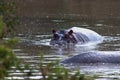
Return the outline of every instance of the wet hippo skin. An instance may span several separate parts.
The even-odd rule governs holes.
[[[72,63],[120,63],[120,52],[118,51],[109,52],[111,51],[108,52],[104,51],[106,52],[102,51],[97,51],[93,52],[87,52],[76,55],[66,59],[60,62],[65,64]]]
[[[56,44],[61,45],[65,45],[71,43],[77,44],[75,43],[84,44],[90,42],[96,42],[101,41],[99,42],[103,41],[103,37],[94,31],[89,29],[77,27],[72,27],[72,28],[64,30],[58,30],[60,31],[53,30],[52,33],[53,31],[53,36],[50,42],[50,45],[55,45]]]

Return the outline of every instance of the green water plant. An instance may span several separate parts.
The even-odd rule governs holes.
[[[2,78],[3,79],[6,75],[7,77],[7,70],[9,70],[11,66],[15,66],[18,65],[18,61],[19,62],[15,55],[14,55],[12,50],[11,49],[6,47],[7,46],[1,45],[0,48],[0,80]]]
[[[5,40],[3,44],[12,49],[14,48],[15,44],[17,44],[19,40],[17,40],[19,39],[15,37],[10,39]]]
[[[7,35],[7,34],[15,29],[15,28],[19,23],[19,19],[17,15],[16,14],[16,7],[14,1],[10,0],[12,1],[6,0],[0,0],[0,16],[2,16],[3,20],[2,20],[5,24],[7,26],[5,26],[2,34],[4,35],[0,37],[2,38]]]
[[[16,38],[5,40],[7,39],[4,39],[5,36],[11,31],[12,31],[17,24],[18,20],[17,21],[17,16],[15,14],[15,8],[14,3],[12,3],[6,0],[0,0],[0,80],[4,80],[5,76],[9,75],[8,74],[8,72],[7,72],[11,67],[12,66],[17,66],[19,65],[19,61],[16,57],[12,50],[13,46],[18,40]]]
[[[3,20],[3,18],[4,17],[0,16],[0,39],[2,39],[4,35],[4,29],[6,25]]]

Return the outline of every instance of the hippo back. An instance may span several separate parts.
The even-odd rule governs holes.
[[[80,40],[80,36],[83,40],[84,38],[84,41],[88,42],[89,41],[103,41],[103,37],[94,31],[93,31],[89,29],[82,28],[78,27],[73,27],[69,29],[67,29],[69,30],[67,31],[72,30],[74,31],[74,35],[79,42]]]
[[[62,61],[60,62],[65,64],[74,63],[84,63],[82,64],[89,63],[120,63],[120,52],[119,51],[107,52],[100,51],[97,51],[93,52],[87,52],[76,55]]]

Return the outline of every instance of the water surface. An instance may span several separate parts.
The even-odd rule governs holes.
[[[27,62],[32,65],[36,65],[39,64],[39,59],[35,56],[39,57],[40,53],[44,53],[46,57],[47,56],[54,55],[54,57],[57,56],[62,56],[62,60],[66,58],[66,57],[70,57],[74,55],[79,54],[83,52],[96,51],[120,51],[120,13],[120,8],[119,10],[120,1],[118,0],[67,0],[51,0],[53,1],[47,0],[15,0],[17,4],[18,9],[17,10],[20,17],[20,26],[16,27],[17,28],[14,34],[14,35],[20,39],[19,44],[15,47],[22,50],[22,52],[20,51],[16,52],[18,57],[24,61],[22,62]],[[68,47],[67,48],[50,46],[49,42],[52,36],[51,31],[53,28],[57,30],[63,29],[67,29],[73,27],[73,26],[87,28],[95,31],[104,37],[104,41],[102,43],[96,44],[79,45]],[[119,64],[94,64],[96,65],[90,64],[81,66],[79,64],[67,66],[71,69],[80,69],[81,72],[90,75],[96,74],[99,75],[99,78],[95,80],[111,80],[116,79],[114,80],[119,80],[120,78],[119,76],[120,72]],[[39,74],[39,70],[37,75],[33,77],[27,78],[29,77],[23,78],[22,76],[22,79],[36,79],[36,78],[40,79],[40,76],[36,76]],[[49,60],[53,60],[55,59],[51,59]],[[21,79],[21,77],[18,78]]]
[[[18,47],[25,51],[25,52],[29,53],[29,55],[35,56],[39,56],[39,55],[41,52],[45,54],[46,55],[52,55],[65,56],[61,58],[62,60],[68,57],[75,56],[73,55],[79,54],[84,52],[95,51],[107,51],[105,52],[112,51],[120,51],[120,35],[118,31],[118,33],[113,31],[113,30],[118,29],[113,27],[115,26],[109,26],[101,24],[102,25],[96,23],[96,24],[93,25],[98,25],[96,26],[89,26],[89,24],[85,24],[85,27],[83,23],[83,25],[79,25],[78,27],[82,27],[94,30],[95,31],[102,35],[104,38],[103,42],[98,44],[94,44],[78,45],[67,47],[61,47],[53,46],[49,45],[50,40],[52,36],[52,35],[49,29],[47,33],[46,32],[46,27],[44,27],[45,31],[45,33],[44,34],[38,33],[34,34],[36,33],[31,34],[33,33],[26,33],[28,34],[21,33],[17,34],[17,36],[20,40]],[[75,69],[80,69],[81,73],[83,73],[89,75],[99,75],[99,76],[98,80],[102,80],[104,79],[109,80],[116,79],[120,79],[119,75],[120,73],[120,71],[119,64],[86,64],[83,65],[79,64],[71,64],[67,65],[64,65],[74,70]],[[55,23],[61,24],[61,21],[61,20],[51,20],[56,22]],[[58,27],[57,30],[62,29],[68,29],[63,27]],[[28,58],[28,62],[30,62],[34,63],[34,60],[30,61]],[[37,28],[40,30],[41,28],[42,27]],[[67,23],[62,23],[64,25]],[[38,61],[37,65],[39,63]],[[36,65],[36,62],[35,63]]]

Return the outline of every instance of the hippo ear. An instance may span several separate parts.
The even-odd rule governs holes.
[[[71,30],[67,33],[70,35],[72,35],[73,31],[74,30]]]
[[[53,34],[57,32],[56,31],[55,29],[52,29],[52,32]]]

